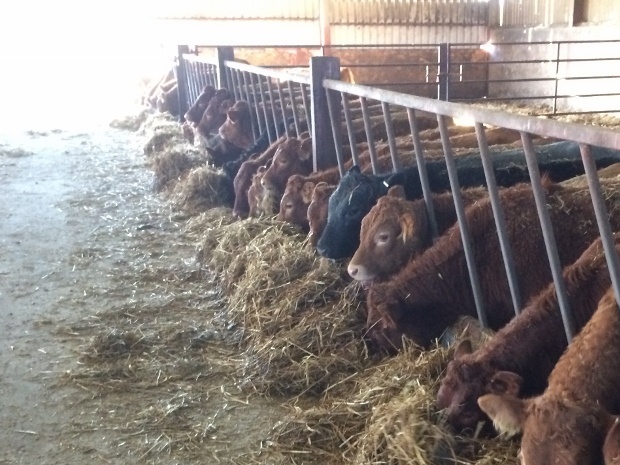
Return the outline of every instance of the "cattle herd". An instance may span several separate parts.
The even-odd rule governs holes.
[[[546,251],[519,133],[500,128],[487,130],[493,165],[520,294],[525,307],[515,316],[492,207],[485,188],[486,180],[473,128],[450,126],[449,131],[461,190],[458,194],[464,205],[489,326],[498,332],[475,352],[468,341],[459,341],[439,387],[436,403],[455,430],[473,429],[490,418],[498,431],[508,435],[521,433],[522,464],[620,464],[620,375],[620,319],[589,193],[584,184],[564,182],[584,172],[577,143],[542,139],[534,142],[559,256],[578,335],[568,346]],[[435,118],[417,116],[421,140],[426,151],[428,180],[432,193],[432,210],[425,203],[410,136],[396,126],[396,140],[404,170],[392,174],[388,144],[377,143],[377,161],[372,161],[366,143],[358,144],[360,165],[347,161],[342,179],[338,167],[316,172],[312,168],[312,140],[308,133],[280,137],[269,146],[267,133],[254,142],[249,104],[234,99],[229,91],[207,86],[185,115],[184,134],[193,143],[204,147],[216,167],[222,167],[235,191],[234,216],[276,215],[280,221],[292,223],[308,233],[309,242],[324,258],[346,260],[350,277],[364,284],[369,344],[380,352],[394,353],[402,349],[404,337],[427,348],[463,315],[477,315],[459,224]],[[620,232],[620,193],[614,178],[600,179],[612,229]],[[592,152],[598,169],[620,162],[620,151],[592,147]],[[375,141],[383,138],[379,124],[373,128]],[[280,122],[279,134],[286,133],[288,121]],[[620,234],[614,239],[620,252]]]

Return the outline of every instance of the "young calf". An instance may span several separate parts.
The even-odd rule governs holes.
[[[284,190],[289,177],[295,174],[307,175],[312,172],[312,140],[308,133],[302,133],[299,138],[292,137],[287,139],[280,145],[273,158],[272,163],[262,179],[262,184],[264,188],[275,192],[275,195],[281,195]]]
[[[489,342],[473,353],[468,341],[459,344],[441,382],[437,397],[437,406],[444,411],[448,422],[458,430],[466,428],[475,429],[478,422],[487,420],[477,404],[477,399],[484,394],[498,394],[509,393],[529,396],[541,393],[546,386],[546,381],[552,369],[566,347],[566,341],[555,285],[551,284],[525,307],[522,312],[496,334]],[[575,317],[576,330],[580,330],[594,313],[598,302],[610,285],[610,278],[603,251],[601,240],[597,239],[581,256],[577,261],[565,269],[563,275],[571,309]],[[620,252],[620,234],[616,238],[616,247]]]
[[[409,263],[388,281],[371,285],[367,299],[369,336],[387,350],[399,348],[404,334],[420,345],[427,346],[461,315],[477,316],[458,223],[452,227],[421,255]],[[500,200],[506,219],[506,230],[511,248],[522,300],[526,301],[542,290],[552,278],[531,187],[525,183],[500,192]],[[491,329],[498,330],[514,316],[510,294],[490,201],[486,199],[471,205],[466,211],[466,219],[472,239],[475,264],[480,279],[483,302]],[[588,191],[548,185],[547,203],[554,230],[560,263],[564,266],[575,261],[598,236],[594,212]],[[620,216],[612,207],[620,194],[611,189],[605,192],[610,208],[612,229],[620,228]]]
[[[307,211],[307,217],[309,229],[309,236],[308,234],[309,244],[313,247],[315,247],[318,240],[322,233],[327,221],[328,200],[330,195],[332,194],[336,187],[320,181],[314,188],[310,202]]]
[[[610,413],[618,413],[620,409],[620,313],[612,288],[608,289],[591,319],[566,350],[549,376],[549,384],[544,393],[536,398],[521,399],[511,394],[488,394],[477,399],[481,409],[489,415],[498,430],[508,436],[522,431],[521,448],[522,463],[529,465],[600,465],[603,461],[603,447],[606,434],[612,427],[615,420]]]
[[[233,188],[235,196],[235,200],[233,210],[233,216],[240,218],[245,218],[249,213],[250,208],[248,202],[248,191],[251,185],[255,174],[260,166],[266,166],[270,161],[280,145],[287,139],[283,136],[270,145],[265,151],[260,154],[255,154],[247,160],[242,163],[235,176],[233,182]]]
[[[387,195],[379,199],[362,221],[360,236],[360,245],[348,265],[348,272],[353,279],[367,283],[377,279],[382,281],[401,268],[409,261],[431,245],[432,241],[426,206],[423,198],[407,202],[403,186],[397,185],[390,188]],[[457,221],[453,195],[449,193],[432,195],[432,202],[437,224],[438,233],[442,234]],[[462,189],[461,194],[465,207],[488,196],[488,192],[483,188]]]
[[[252,146],[253,142],[253,132],[251,120],[251,116],[249,104],[244,101],[238,101],[232,107],[228,109],[225,122],[219,127],[218,134],[207,141],[206,149],[209,154],[214,165],[220,167],[226,163],[235,159]]]

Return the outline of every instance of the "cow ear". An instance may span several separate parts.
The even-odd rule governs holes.
[[[305,182],[302,188],[302,199],[305,204],[310,204],[315,187],[315,184],[312,182]]]
[[[489,383],[489,392],[500,395],[501,394],[507,394],[515,397],[518,396],[523,382],[523,378],[514,372],[506,371],[498,371],[491,379]]]
[[[393,186],[388,189],[388,194],[386,195],[396,198],[402,199],[406,199],[405,191],[403,186],[399,184]]]
[[[304,131],[306,132],[302,132],[299,136],[299,139],[302,140],[310,138],[310,133],[308,131]]]
[[[454,355],[454,359],[456,360],[461,358],[472,353],[473,353],[473,349],[471,341],[468,339],[464,339],[458,343],[455,349]]]
[[[610,417],[610,422],[611,426],[608,431],[606,437],[603,448],[604,464],[609,465],[620,463],[620,417]]]
[[[358,165],[354,165],[348,170],[348,174],[359,174],[361,173],[360,169]]]
[[[526,401],[509,395],[504,395],[486,394],[478,399],[478,404],[482,411],[490,417],[496,429],[501,434],[510,437],[522,431],[526,416]]]
[[[401,172],[402,173],[396,173],[389,177],[386,182],[387,186],[390,187],[397,185],[405,186],[404,185],[406,180],[405,178],[405,174]]]
[[[312,139],[310,138],[304,138],[306,139],[302,139],[300,150],[300,159],[303,160],[308,160],[312,155]]]

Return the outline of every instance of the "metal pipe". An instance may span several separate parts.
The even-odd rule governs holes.
[[[336,109],[336,104],[333,99],[334,98],[333,91],[326,90],[328,111],[329,112],[334,144],[337,160],[340,176],[343,177],[345,173],[344,160],[340,135],[341,118],[339,118],[341,112]]]
[[[398,154],[397,147],[396,147],[394,131],[390,111],[389,104],[384,102],[381,103],[386,130],[392,163],[393,168],[394,172],[400,172],[403,170]]]
[[[281,81],[277,80],[277,89],[278,95],[280,102],[280,106],[284,125],[285,129],[285,133],[288,137],[292,137],[292,135],[288,123],[287,125],[286,104],[282,90]]]
[[[254,100],[254,96],[249,87],[248,82],[249,76],[247,72],[242,72],[243,80],[243,84],[245,89],[246,97],[246,101],[250,106]],[[252,129],[254,136],[254,142],[260,137],[260,130],[257,122],[253,116],[252,112],[250,112],[250,118]]]
[[[300,85],[302,91],[301,95],[304,108],[305,115],[308,128],[310,128],[311,124],[311,107],[309,101],[308,95],[309,91],[309,85],[301,84]]]
[[[476,123],[475,128],[479,146],[481,159],[484,171],[491,204],[496,226],[501,251],[511,294],[514,310],[517,315],[521,312],[522,306],[522,301],[511,246],[507,236],[504,212],[500,202],[499,193],[485,131],[482,123]]]
[[[463,201],[460,191],[460,185],[458,179],[458,175],[451,146],[446,120],[444,116],[438,115],[437,118],[446,162],[446,166],[449,178],[459,226],[472,289],[474,300],[479,321],[483,327],[488,327],[488,322],[478,272],[476,268],[474,253],[471,236],[465,215]]]
[[[271,145],[277,139],[277,135],[275,133],[276,130],[269,122],[267,106],[267,102],[265,97],[265,93],[263,85],[263,81],[260,75],[258,75],[259,93],[261,99],[261,103],[263,107],[263,113],[264,115],[266,128],[268,135],[269,140]]]
[[[541,181],[537,158],[531,139],[531,134],[522,130],[521,135],[532,188],[541,225],[545,244],[562,316],[565,331],[568,343],[572,341],[575,330],[574,316],[571,312],[565,285],[562,274],[562,268],[558,253],[552,225],[547,207],[546,196]]]
[[[273,124],[275,128],[276,138],[278,138],[282,135],[279,129],[277,122],[276,107],[277,103],[274,98],[273,89],[272,83],[270,78],[267,78],[266,80],[268,92],[270,100],[272,117],[273,117]]]
[[[424,158],[424,149],[419,135],[419,131],[414,109],[407,108],[407,112],[409,121],[418,171],[420,179],[423,196],[425,203],[431,231],[431,237],[434,239],[438,237],[438,228],[432,200],[432,193],[429,182],[426,166],[426,162]]]
[[[259,135],[263,133],[266,130],[259,106],[257,95],[260,93],[256,85],[255,78],[258,76],[254,74],[249,74],[250,83],[251,83],[253,99],[252,100],[253,105],[259,130]]]
[[[297,103],[294,92],[293,88],[293,84],[290,79],[287,83],[288,88],[291,100],[292,109],[295,128],[296,136],[299,137],[302,132],[300,128],[299,116],[297,112]]]
[[[378,165],[376,148],[374,142],[374,138],[372,132],[372,127],[370,122],[370,118],[368,112],[367,102],[364,97],[360,97],[360,101],[366,135],[371,162],[372,170],[375,175],[378,171]]]
[[[360,162],[357,144],[355,138],[350,111],[350,107],[347,94],[341,93],[341,98],[347,131],[351,150],[352,158],[354,165],[360,166]]]

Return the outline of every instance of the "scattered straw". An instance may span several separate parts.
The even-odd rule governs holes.
[[[150,109],[145,107],[140,110],[136,114],[128,115],[124,117],[112,120],[110,123],[110,127],[117,129],[127,130],[132,131],[138,131],[144,124],[147,120],[154,112]]]
[[[173,202],[184,211],[190,214],[198,214],[214,207],[226,205],[232,205],[234,201],[234,193],[231,179],[225,174],[223,170],[215,168],[211,165],[204,165],[193,169],[179,182],[174,187],[172,194]]]
[[[178,181],[182,175],[187,175],[190,170],[206,163],[207,159],[206,154],[198,148],[183,143],[169,144],[152,157],[152,163],[155,175],[154,186],[157,191],[161,191],[165,188],[170,187],[171,181]]]

